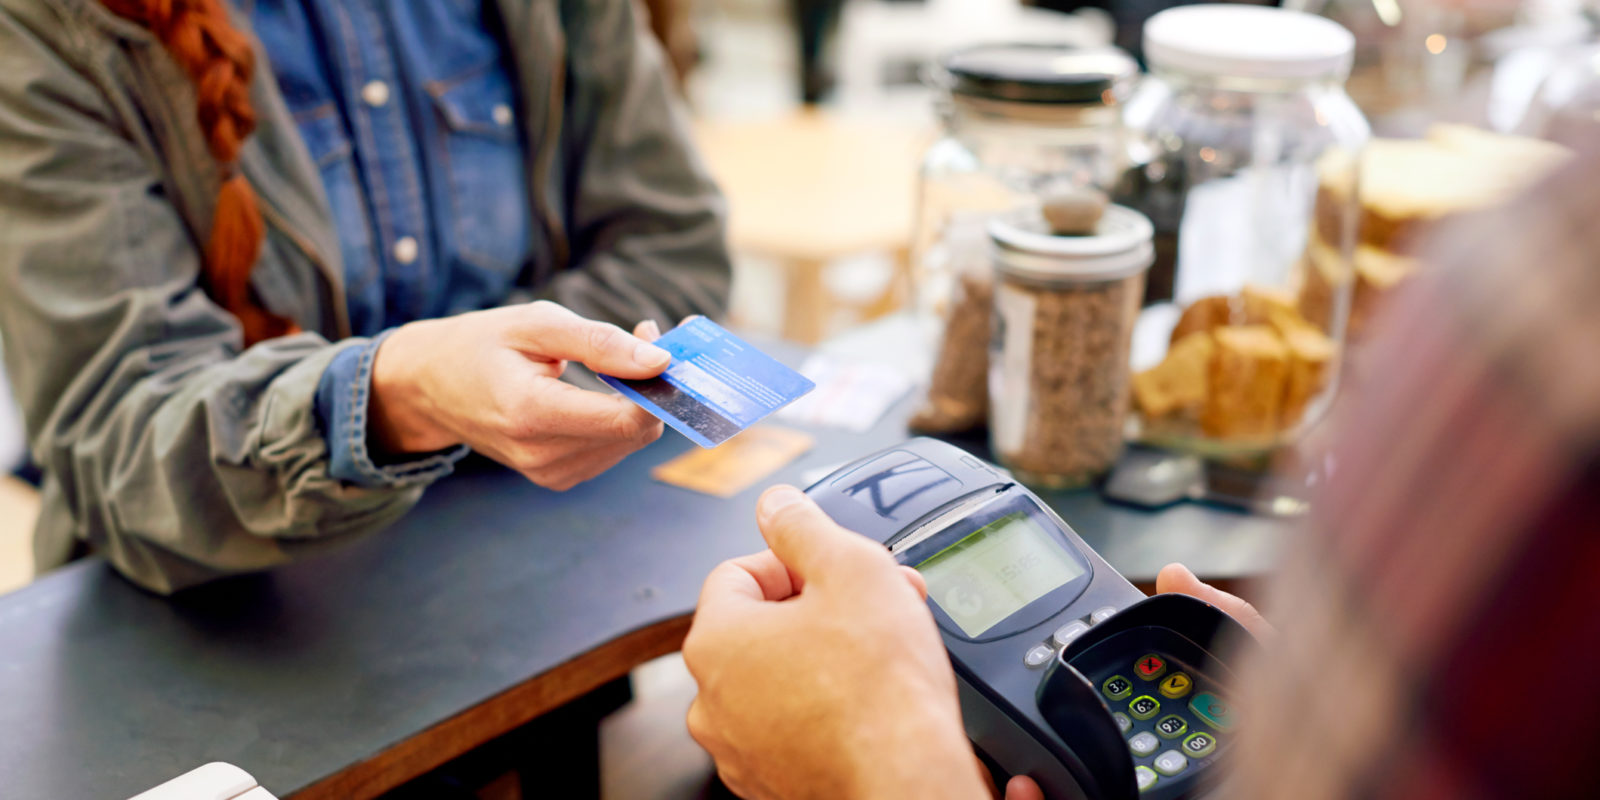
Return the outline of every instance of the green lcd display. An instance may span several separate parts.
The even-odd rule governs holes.
[[[1084,570],[1049,533],[1022,511],[1005,516],[970,534],[915,566],[927,582],[930,597],[968,636],[977,637],[1038,598],[1084,574]]]

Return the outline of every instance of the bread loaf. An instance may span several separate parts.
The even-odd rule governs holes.
[[[1301,269],[1301,287],[1297,304],[1302,315],[1325,331],[1329,328],[1333,292],[1354,279],[1348,334],[1357,337],[1386,294],[1415,269],[1413,256],[1418,243],[1441,218],[1488,207],[1510,199],[1566,160],[1571,153],[1562,146],[1529,138],[1494,133],[1462,125],[1434,125],[1425,138],[1416,140],[1374,139],[1362,151],[1359,169],[1352,169],[1348,151],[1331,151],[1319,163],[1315,217]],[[1353,197],[1360,210],[1351,275],[1337,245],[1345,240],[1343,226]]]
[[[1215,353],[1209,376],[1209,396],[1200,418],[1202,430],[1209,436],[1220,438],[1270,438],[1278,432],[1289,368],[1289,350],[1274,329],[1267,325],[1222,326],[1211,333],[1215,343]]]
[[[1136,374],[1133,380],[1133,392],[1138,409],[1149,418],[1176,416],[1196,417],[1205,404],[1208,395],[1209,373],[1215,349],[1211,334],[1207,331],[1199,331],[1185,337],[1171,346],[1165,359],[1155,367]]]
[[[1332,339],[1310,326],[1290,324],[1276,329],[1286,348],[1288,356],[1288,370],[1278,424],[1281,429],[1288,429],[1299,423],[1311,401],[1321,393],[1333,372],[1338,349]]]
[[[1360,245],[1354,253],[1354,284],[1347,330],[1349,336],[1357,336],[1377,312],[1384,297],[1418,267],[1418,261],[1414,258],[1385,251],[1369,245]],[[1302,317],[1323,331],[1329,330],[1332,307],[1332,291],[1349,279],[1347,270],[1337,251],[1324,242],[1314,233],[1308,245],[1306,257],[1302,264],[1302,283],[1297,306]]]
[[[1435,220],[1450,215],[1491,206],[1518,194],[1571,155],[1562,146],[1525,137],[1498,134],[1464,125],[1434,125],[1423,140],[1372,139],[1362,151],[1359,170],[1350,169],[1350,152],[1332,150],[1318,165],[1317,231],[1324,242],[1341,242],[1343,210],[1358,189],[1360,209],[1359,242],[1387,251],[1403,251]]]
[[[1171,334],[1169,341],[1174,345],[1195,333],[1208,332],[1228,323],[1232,315],[1231,298],[1224,296],[1214,296],[1199,299],[1185,308]]]

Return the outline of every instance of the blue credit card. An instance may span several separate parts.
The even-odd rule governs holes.
[[[655,344],[672,354],[671,365],[658,377],[642,380],[626,380],[600,374],[600,379],[702,447],[714,447],[812,390],[815,383],[760,351],[705,317],[692,317],[659,338]]]

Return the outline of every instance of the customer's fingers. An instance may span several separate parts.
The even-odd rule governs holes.
[[[599,436],[546,438],[530,444],[512,464],[535,482],[552,489],[565,490],[603,474],[661,434],[660,422],[654,422],[641,438],[606,439]]]
[[[670,364],[670,353],[613,325],[584,318],[555,303],[540,301],[520,308],[519,316],[511,331],[514,343],[519,348],[543,358],[579,361],[598,373],[629,379],[641,379],[656,376]]]
[[[516,406],[508,412],[513,418],[509,420],[511,438],[525,441],[555,437],[636,442],[641,446],[655,439],[661,432],[661,422],[637,405],[619,395],[585,390],[558,380],[538,379],[518,387],[515,397],[509,401]]]
[[[658,324],[653,320],[647,319],[638,323],[635,327],[633,333],[634,336],[648,342],[653,342],[661,337],[662,333]]]

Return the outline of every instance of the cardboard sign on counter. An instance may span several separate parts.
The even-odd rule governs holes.
[[[664,483],[722,498],[729,498],[765,479],[809,450],[815,441],[812,436],[795,430],[758,424],[715,448],[691,450],[652,469],[652,477]]]

